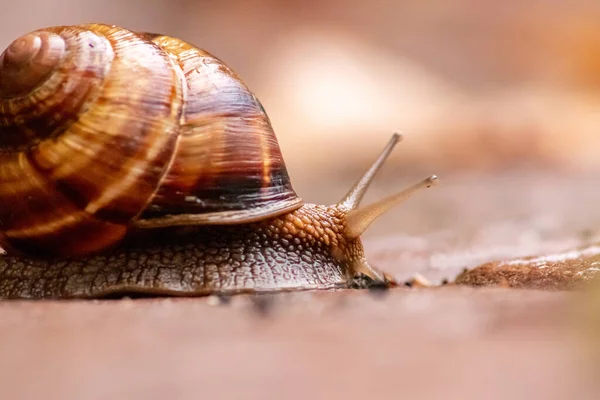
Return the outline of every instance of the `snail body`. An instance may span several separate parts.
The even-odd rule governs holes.
[[[177,38],[151,33],[138,33],[112,25],[90,24],[39,29],[16,40],[0,55],[0,245],[8,254],[0,257],[0,298],[53,298],[94,297],[134,293],[156,295],[194,295],[347,287],[362,273],[376,283],[390,283],[389,277],[368,266],[359,236],[374,219],[418,189],[435,183],[435,176],[373,205],[358,208],[364,192],[400,137],[394,135],[378,159],[340,203],[329,206],[307,204],[294,192],[271,122],[258,99],[229,67],[211,54]]]

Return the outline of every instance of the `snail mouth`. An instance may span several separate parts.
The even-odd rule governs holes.
[[[351,261],[349,271],[353,274],[352,279],[353,280],[357,279],[361,274],[371,279],[375,285],[381,285],[385,284],[387,280],[383,273],[377,270],[370,265],[367,261],[365,257],[361,257],[361,258]]]

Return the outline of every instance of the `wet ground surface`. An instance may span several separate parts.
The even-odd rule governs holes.
[[[481,289],[448,287],[440,289],[401,289],[386,293],[352,292],[300,293],[252,298],[241,296],[225,301],[216,298],[56,303],[13,303],[0,305],[0,335],[2,363],[0,381],[5,398],[46,398],[69,399],[139,398],[150,399],[181,398],[350,398],[416,398],[473,399],[537,398],[550,399],[583,398],[589,372],[582,350],[582,334],[573,327],[571,309],[574,299],[567,294],[507,289]]]
[[[441,183],[411,199],[389,215],[376,222],[363,238],[367,255],[373,264],[392,273],[399,279],[409,279],[417,272],[435,284],[445,280],[451,281],[464,271],[494,261],[512,261],[534,256],[552,256],[557,262],[565,252],[576,262],[572,249],[589,248],[585,253],[591,257],[596,244],[600,243],[600,195],[595,174],[573,175],[555,172],[527,171],[488,175],[483,174],[457,175],[450,173],[441,176]],[[382,182],[374,185],[365,202],[378,198],[412,180],[406,177],[401,183],[390,184],[391,176]],[[590,258],[590,264],[596,261]]]
[[[440,287],[402,287],[387,291],[302,292],[272,296],[242,296],[226,299],[153,299],[52,302],[6,302],[0,304],[0,393],[7,399],[200,398],[355,398],[534,399],[595,398],[589,393],[600,364],[594,364],[600,343],[598,290],[556,290],[566,288],[540,286],[535,274],[549,268],[564,279],[567,269],[572,277],[581,277],[572,263],[565,264],[565,253],[579,246],[591,246],[583,261],[587,272],[597,260],[592,246],[599,239],[595,229],[600,226],[600,193],[595,189],[593,177],[521,174],[501,176],[447,179],[374,226],[364,241],[369,261],[400,279],[409,279],[416,274],[435,285],[446,279],[451,283]],[[451,282],[466,269],[486,287],[457,286]],[[366,201],[390,192],[391,184],[375,186]],[[511,275],[494,263],[480,269],[472,268],[495,261],[511,264]],[[523,256],[552,256],[518,265]],[[571,259],[581,263],[578,253]]]
[[[135,398],[311,398],[540,398],[549,399],[582,398],[584,380],[586,372],[578,343],[578,332],[571,327],[569,295],[508,289],[448,288],[443,289],[397,290],[388,293],[348,292],[304,293],[256,298],[237,297],[225,303],[216,299],[172,299],[125,301],[52,303],[13,303],[0,306],[1,382],[5,398],[53,398],[68,399]]]

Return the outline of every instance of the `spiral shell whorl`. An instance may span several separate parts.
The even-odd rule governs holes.
[[[182,83],[174,70],[169,56],[132,32],[118,27],[95,24],[50,28],[33,33],[61,36],[66,44],[64,55],[47,78],[25,95],[0,100],[0,228],[2,232],[0,247],[37,254],[84,254],[102,249],[117,242],[126,234],[130,220],[142,211],[155,190],[171,158],[176,141],[182,104]]]
[[[97,99],[103,82],[109,70],[114,55],[109,42],[104,38],[82,28],[65,28],[57,27],[33,32],[23,36],[12,43],[3,54],[3,62],[0,68],[0,144],[3,148],[12,147],[16,150],[24,150],[36,145],[46,138],[54,137],[65,129]]]
[[[61,37],[55,34],[46,32],[28,34],[14,41],[0,57],[0,98],[10,98],[25,95],[45,81],[50,73],[54,71],[58,64],[62,60],[65,50],[65,42]]]

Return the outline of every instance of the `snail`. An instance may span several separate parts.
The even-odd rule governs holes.
[[[394,134],[379,157],[340,202],[330,206],[305,203],[294,191],[270,120],[260,102],[230,67],[214,56],[180,39],[159,34],[134,32],[111,24],[86,24],[39,29],[14,40],[0,56],[0,246],[6,253],[0,256],[0,298],[97,298],[122,295],[193,296],[352,287],[360,277],[372,284],[393,285],[393,279],[367,263],[360,236],[375,219],[417,191],[437,183],[435,175],[371,205],[359,207],[367,188],[401,136]]]

